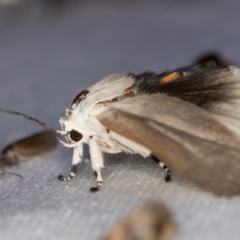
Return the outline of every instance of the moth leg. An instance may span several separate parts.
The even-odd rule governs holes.
[[[105,167],[104,166],[103,161],[103,156],[101,151],[97,143],[94,139],[93,136],[91,139],[90,137],[89,145],[91,160],[92,169],[93,169],[96,178],[97,186],[95,187],[91,187],[90,190],[91,192],[95,192],[100,190],[101,189],[103,180],[101,174],[101,168]]]
[[[172,177],[171,179],[171,172],[170,170],[165,163],[164,163],[155,156],[151,154],[150,158],[151,156],[151,160],[152,158],[156,163],[160,164],[159,165],[165,172],[166,173],[165,180],[167,182],[171,181]]]
[[[65,176],[65,177],[61,175],[58,176],[58,179],[62,181],[68,181],[72,179],[76,176],[78,167],[79,165],[82,161],[82,154],[83,150],[83,146],[82,144],[74,148],[73,152],[73,156],[72,161],[71,170],[68,176]]]
[[[96,171],[95,169],[94,174],[96,178],[97,186],[95,187],[91,187],[90,190],[91,192],[95,192],[100,190],[101,189],[103,180],[101,174],[101,170],[99,169],[97,170]]]

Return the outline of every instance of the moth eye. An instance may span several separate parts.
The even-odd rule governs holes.
[[[70,132],[70,136],[71,140],[72,140],[76,142],[80,141],[82,138],[82,134],[78,132],[75,130],[71,130]]]

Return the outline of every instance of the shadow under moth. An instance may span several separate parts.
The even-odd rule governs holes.
[[[96,177],[97,185],[89,190],[98,191],[102,185],[101,169],[104,165],[103,152],[112,153],[126,152],[132,154],[137,153],[145,157],[152,156],[166,172],[166,181],[171,180],[170,169],[204,189],[219,195],[235,195],[240,193],[240,105],[240,68],[236,66],[218,66],[213,62],[207,62],[158,74],[151,72],[147,72],[138,75],[130,74],[114,75],[107,77],[79,93],[66,111],[66,116],[60,119],[62,130],[57,130],[36,119],[20,113],[2,109],[0,111],[22,116],[37,123],[59,135],[64,135],[67,141],[58,140],[65,146],[73,149],[73,154],[71,170],[68,176],[59,176],[60,180],[70,180],[76,175],[78,166],[82,159],[83,143],[89,144],[92,168]]]

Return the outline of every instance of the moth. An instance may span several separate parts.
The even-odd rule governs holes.
[[[56,138],[56,136],[53,132],[48,130],[49,131],[43,131],[24,138],[14,142],[5,147],[2,152],[0,162],[7,165],[15,165],[19,163],[20,162],[38,158],[42,155],[54,149],[56,146],[58,142]]]
[[[72,166],[69,175],[65,176],[60,175],[59,179],[65,181],[72,179],[76,175],[79,164],[82,160],[83,143],[88,144],[91,158],[91,165],[96,177],[96,186],[89,190],[98,191],[102,186],[103,181],[101,171],[104,165],[103,152],[116,154],[122,151],[133,154],[138,153],[145,158],[150,156],[156,160],[160,166],[166,170],[166,182],[171,179],[169,168],[204,189],[211,191],[219,195],[234,195],[240,193],[240,131],[240,69],[236,66],[217,66],[213,61],[199,64],[162,73],[146,72],[142,74],[118,74],[107,77],[79,93],[66,111],[65,117],[60,119],[61,130],[57,130],[36,119],[20,113],[4,109],[0,111],[22,116],[37,123],[59,135],[65,136],[66,142],[58,138],[65,147],[73,148]]]

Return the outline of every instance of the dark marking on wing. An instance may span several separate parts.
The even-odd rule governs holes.
[[[125,89],[122,95],[119,96],[109,100],[105,101],[99,102],[99,104],[105,103],[109,103],[116,102],[123,100],[123,99],[135,96],[135,93],[133,91],[132,85],[131,87]]]
[[[171,71],[166,71],[160,74],[157,74],[153,72],[148,72],[148,71],[141,74],[135,76],[136,80],[136,82],[134,86],[134,90],[137,90],[137,93],[148,93],[152,94],[153,93],[164,92],[164,86],[172,83],[185,81],[189,79],[193,80],[195,77],[201,73],[206,72],[213,71],[211,70],[216,69],[216,65],[214,61],[210,61],[210,62],[203,63],[186,67],[175,69],[177,70]]]
[[[204,107],[216,102],[223,101],[228,101],[230,97],[228,92],[226,90],[230,83],[224,80],[225,77],[231,75],[229,68],[217,66],[213,60],[209,62],[203,63],[195,65],[189,67],[181,68],[175,70],[171,72],[165,72],[161,74],[156,74],[152,72],[146,72],[142,74],[136,76],[136,81],[133,87],[134,91],[138,95],[148,93],[146,94],[164,93],[170,96],[176,97],[182,100],[188,101],[201,107]]]
[[[78,94],[74,99],[71,105],[72,106],[74,104],[78,104],[85,99],[89,92],[88,90],[84,90]]]

